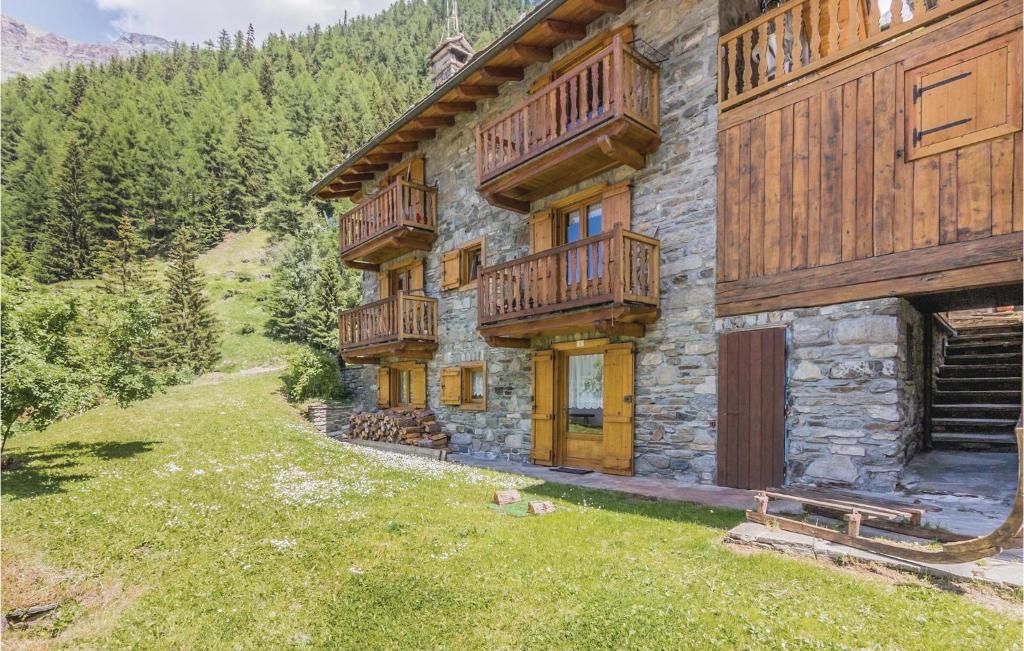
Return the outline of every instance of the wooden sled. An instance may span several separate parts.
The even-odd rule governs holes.
[[[858,549],[912,562],[935,563],[957,563],[974,561],[996,555],[1015,539],[1020,537],[1024,526],[1024,465],[1022,461],[1022,434],[1024,427],[1019,421],[1015,430],[1018,450],[1018,477],[1015,498],[1008,517],[998,528],[984,536],[957,540],[960,536],[931,531],[921,525],[922,511],[890,502],[875,505],[857,502],[852,499],[830,497],[813,491],[774,489],[759,492],[755,498],[757,504],[755,510],[745,512],[748,520],[787,531],[808,535]],[[766,512],[771,499],[795,501],[813,509],[841,516],[846,522],[846,533]],[[881,539],[860,536],[861,525],[908,535],[944,541],[939,550],[920,548]]]

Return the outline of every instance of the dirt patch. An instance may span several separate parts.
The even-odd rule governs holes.
[[[282,364],[275,364],[250,368],[228,373],[216,372],[207,373],[199,377],[193,384],[202,385],[218,384],[225,381],[240,378],[282,371],[287,367]]]

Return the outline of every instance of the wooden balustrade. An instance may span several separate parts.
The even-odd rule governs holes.
[[[658,240],[624,230],[617,226],[611,231],[481,270],[478,281],[478,324],[482,326],[512,319],[518,319],[612,302],[616,304],[635,303],[657,306],[659,299],[659,266],[660,244]]]
[[[373,196],[368,198],[340,218],[339,225],[340,250],[344,257],[345,252],[369,241],[383,233],[399,227],[412,227],[432,232],[436,231],[436,189],[400,178]]]
[[[435,298],[401,292],[396,295],[341,312],[339,316],[340,346],[342,350],[392,342],[399,343],[406,340],[425,341],[437,341],[437,302]]]
[[[834,63],[977,3],[982,0],[791,0],[719,38],[719,108],[725,110],[779,86],[789,83],[827,65]]]
[[[490,123],[476,130],[478,184],[482,183],[614,117],[627,116],[656,132],[658,125],[658,67],[616,37],[611,44],[597,52]]]

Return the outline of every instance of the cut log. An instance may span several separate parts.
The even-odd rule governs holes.
[[[552,502],[548,501],[530,501],[528,504],[528,513],[536,515],[541,515],[554,512],[555,508]]]
[[[500,506],[518,502],[521,500],[521,494],[516,490],[499,490],[494,493],[493,500],[494,503]]]

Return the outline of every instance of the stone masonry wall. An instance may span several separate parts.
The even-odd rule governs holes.
[[[924,382],[928,381],[923,364],[923,324],[921,315],[905,300],[892,298],[724,318],[718,321],[718,331],[770,326],[787,326],[787,353],[786,482],[790,484],[826,484],[849,485],[882,490],[893,489],[905,461],[916,452],[921,442]]]
[[[718,2],[696,0],[650,0],[631,3],[623,14],[606,16],[589,26],[590,34],[634,22],[637,35],[669,57],[661,66],[661,146],[641,172],[620,168],[548,198],[555,199],[604,180],[633,179],[633,230],[661,238],[661,318],[637,341],[635,445],[637,473],[708,483],[713,482],[716,405],[714,313],[717,118],[715,65],[718,33]],[[482,236],[485,240],[485,264],[495,264],[528,254],[528,217],[490,206],[475,192],[475,161],[474,124],[488,121],[524,98],[528,87],[548,65],[528,67],[524,81],[504,84],[499,98],[479,103],[476,113],[459,115],[453,128],[439,129],[437,139],[421,144],[420,151],[426,156],[427,182],[438,186],[439,238],[425,260],[425,293],[440,300],[440,346],[427,371],[427,401],[448,429],[453,447],[462,452],[520,460],[527,460],[530,447],[531,351],[488,347],[476,333],[476,291],[440,291],[440,261],[443,253]],[[477,359],[487,362],[489,395],[487,412],[471,412],[439,405],[440,367]],[[375,407],[376,366],[361,370],[354,400],[357,410]],[[364,297],[367,302],[377,298],[376,275],[364,274]],[[556,58],[573,49],[569,42],[556,50]],[[538,341],[538,349],[551,342]]]

